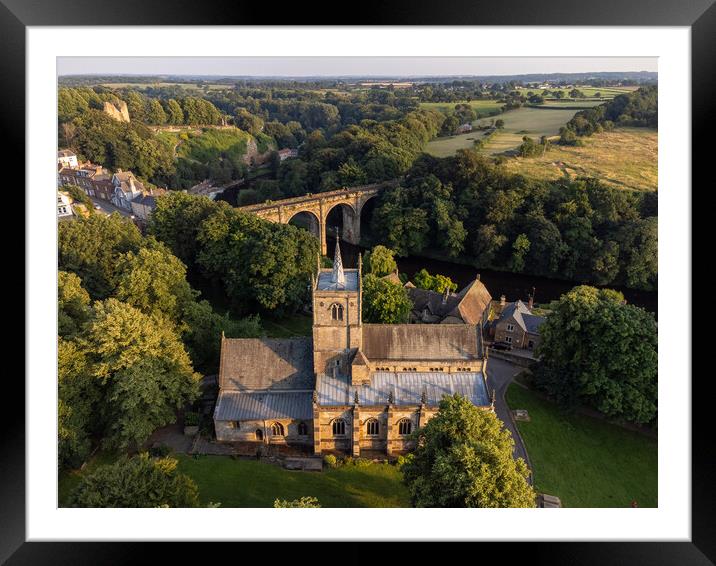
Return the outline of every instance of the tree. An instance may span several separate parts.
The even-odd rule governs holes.
[[[88,455],[91,447],[90,437],[97,425],[97,408],[101,395],[99,384],[90,374],[87,354],[78,340],[68,340],[58,337],[58,465],[62,469],[79,467]]]
[[[66,184],[61,187],[60,190],[68,193],[72,200],[84,205],[90,215],[94,213],[94,203],[83,189],[76,185]]]
[[[83,326],[90,318],[91,314],[89,309],[90,297],[86,290],[82,286],[82,282],[80,278],[73,273],[63,271],[59,271],[58,276],[58,335],[62,337],[71,337],[79,333]]]
[[[568,408],[584,403],[609,416],[637,423],[648,423],[656,419],[657,403],[657,329],[653,314],[635,306],[625,304],[621,293],[610,290],[602,290],[587,286],[577,286],[551,305],[552,312],[540,328],[541,340],[539,347],[540,362],[535,373],[535,384]]]
[[[512,249],[513,251],[510,265],[513,272],[520,272],[524,269],[525,261],[525,257],[530,249],[530,242],[526,234],[519,234],[513,243]]]
[[[394,272],[398,269],[397,264],[394,258],[394,252],[390,249],[381,245],[376,245],[371,251],[367,253],[363,261],[364,265],[364,272],[373,274],[379,277],[387,275]]]
[[[101,466],[83,477],[70,496],[69,507],[137,508],[160,507],[170,507],[193,508],[200,507],[198,489],[194,481],[188,476],[177,471],[178,461],[170,457],[155,459],[144,453],[132,458],[123,458],[112,464]]]
[[[363,287],[362,314],[365,322],[389,324],[407,323],[409,314],[412,308],[412,302],[409,297],[407,291],[403,286],[378,277],[372,274],[363,276]]]
[[[308,496],[307,497],[303,497],[289,501],[276,499],[273,506],[275,508],[320,508],[321,506],[319,503],[317,498]]]
[[[505,123],[503,119],[497,119],[495,122],[495,127],[498,129],[503,129],[505,125]]]
[[[103,402],[99,408],[104,425],[102,435],[107,446],[121,448],[142,444],[156,428],[175,422],[177,410],[196,399],[200,375],[194,372],[189,358],[172,325],[168,325],[163,318],[145,314],[139,310],[114,298],[101,302],[96,302],[93,308],[95,315],[83,338],[89,361],[91,375],[103,386]]]
[[[514,442],[509,432],[493,412],[477,408],[469,400],[458,394],[442,397],[437,414],[414,434],[418,444],[414,454],[401,468],[414,507],[440,507],[455,508],[478,507],[500,508],[509,507],[535,507],[535,493],[527,481],[530,472],[523,459],[513,459]]]
[[[167,245],[171,250],[185,265],[192,267],[196,265],[197,247],[197,237],[201,223],[216,210],[223,206],[228,206],[213,201],[207,197],[191,195],[186,193],[172,191],[158,197],[156,201],[156,207],[149,219],[148,232]]]
[[[109,216],[97,215],[77,219],[73,222],[60,223],[58,227],[58,262],[60,270],[72,272],[79,276],[84,287],[93,299],[103,299],[111,295],[116,285],[115,268],[120,255],[130,251],[136,252],[142,243],[142,237],[137,227],[129,220],[116,213]]]
[[[413,281],[416,286],[423,289],[432,290],[442,294],[448,291],[455,291],[457,288],[457,284],[452,281],[450,277],[439,274],[434,275],[430,275],[426,269],[422,269],[413,276]]]
[[[186,279],[186,267],[165,245],[151,238],[148,243],[136,252],[129,251],[118,259],[116,271],[117,284],[115,297],[149,315],[156,315],[164,317],[175,325],[179,325],[189,304],[193,302],[198,293],[192,290]]]

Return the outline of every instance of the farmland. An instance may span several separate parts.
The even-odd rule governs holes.
[[[565,97],[569,97],[569,93],[575,88],[581,92],[587,97],[595,97],[598,92],[602,99],[610,99],[616,96],[637,90],[639,86],[604,87],[576,86],[568,88],[552,88],[544,89],[552,93],[561,91]],[[529,91],[536,94],[544,93],[542,89],[536,88],[518,87],[517,89],[521,94],[526,96]],[[551,94],[548,98],[555,98]]]
[[[469,104],[476,113],[487,115],[494,115],[499,113],[504,103],[496,100],[484,100],[473,100],[469,102],[464,101],[460,102],[424,102],[420,103],[420,107],[424,109],[446,112],[455,108],[456,104]]]
[[[486,146],[484,151],[491,154],[496,154],[515,148],[521,144],[523,136],[527,135],[534,138],[538,138],[543,135],[552,136],[557,134],[561,126],[571,119],[578,110],[574,108],[564,108],[546,109],[527,107],[522,107],[505,113],[499,117],[505,121],[504,129],[497,133]],[[437,157],[444,157],[454,154],[457,150],[473,147],[474,141],[479,139],[484,133],[480,131],[474,131],[469,133],[446,137],[437,138],[429,142],[427,147],[426,152]],[[477,120],[477,125],[488,125],[493,118]]]
[[[552,180],[567,177],[589,176],[598,178],[606,184],[619,188],[652,191],[657,190],[658,182],[657,167],[658,163],[658,133],[654,130],[643,128],[621,128],[580,139],[585,143],[582,147],[552,145],[550,149],[544,156],[529,158],[514,157],[507,160],[504,166],[513,172],[537,179]]]

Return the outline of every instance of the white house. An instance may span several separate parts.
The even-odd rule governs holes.
[[[76,168],[78,167],[78,162],[77,157],[75,153],[68,149],[58,150],[57,158],[57,162],[61,167]]]
[[[144,192],[144,187],[142,183],[138,181],[131,171],[124,172],[119,170],[112,176],[112,183],[114,187],[114,193],[112,199],[112,203],[116,206],[128,210],[132,210],[131,202],[142,196]]]
[[[74,215],[71,204],[72,204],[72,199],[67,195],[58,191],[57,196],[57,211],[58,219],[71,219]]]

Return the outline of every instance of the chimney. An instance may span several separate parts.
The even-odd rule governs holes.
[[[480,281],[480,273],[477,273],[476,278],[477,281]]]
[[[442,299],[442,303],[444,306],[447,302],[449,294],[449,288],[446,288]]]
[[[533,308],[533,300],[534,298],[532,294],[530,295],[529,296],[528,305],[527,305],[529,310],[531,311]]]
[[[505,306],[506,302],[506,297],[503,293],[500,298],[500,306]]]

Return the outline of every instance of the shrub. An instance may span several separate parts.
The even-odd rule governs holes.
[[[396,460],[395,464],[398,469],[400,469],[406,464],[410,463],[413,459],[413,457],[414,457],[412,453],[405,455],[399,455]]]
[[[326,454],[323,459],[325,464],[329,467],[334,468],[338,467],[338,461],[335,455],[330,454]]]
[[[353,460],[353,465],[358,468],[364,468],[369,467],[372,465],[372,461],[368,459],[359,457]]]
[[[274,508],[320,508],[321,506],[316,497],[303,497],[289,501],[276,499],[273,505]]]
[[[162,458],[168,456],[172,451],[171,447],[162,444],[151,447],[149,451],[150,456],[157,458]]]

